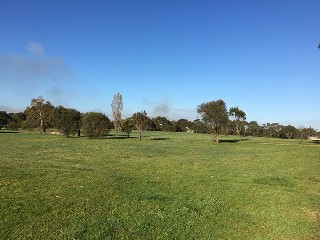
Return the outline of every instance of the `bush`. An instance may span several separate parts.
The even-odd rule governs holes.
[[[19,124],[15,121],[11,120],[8,124],[7,127],[8,129],[16,131],[20,128]]]
[[[60,106],[53,109],[51,115],[51,123],[52,121],[54,127],[58,129],[61,133],[65,134],[67,137],[71,134],[73,134],[77,132],[80,127],[80,122],[81,116],[80,112],[74,109],[70,109]]]
[[[133,122],[131,118],[127,118],[121,121],[121,129],[122,131],[127,133],[128,139],[130,135],[130,133],[131,133],[134,126]]]
[[[111,123],[108,117],[101,113],[94,112],[90,112],[85,114],[82,121],[82,125],[85,135],[86,135],[90,138],[98,138],[105,134],[109,133],[110,127],[111,127]]]

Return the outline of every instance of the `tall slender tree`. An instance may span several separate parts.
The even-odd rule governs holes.
[[[121,113],[123,110],[123,103],[122,96],[119,92],[113,96],[112,104],[111,105],[113,117],[114,125],[116,131],[119,131],[121,128]]]
[[[216,142],[219,143],[219,135],[227,123],[228,121],[228,114],[226,109],[226,105],[224,101],[220,99],[220,100],[213,101],[205,103],[202,103],[202,104],[198,106],[197,111],[202,117],[203,122],[212,130],[213,134],[215,134]]]
[[[239,135],[239,138],[241,142],[241,130],[243,123],[246,119],[246,113],[242,110],[241,110],[237,107],[231,107],[229,111],[229,115],[233,118],[234,125],[235,124],[237,135]]]

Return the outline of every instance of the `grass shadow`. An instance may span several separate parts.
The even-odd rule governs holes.
[[[107,136],[106,139],[129,139],[137,138],[139,137],[128,136],[130,137],[126,136],[109,136],[111,137]]]
[[[167,140],[171,138],[162,137],[164,138],[157,137],[159,138],[151,138],[151,140],[160,141]]]
[[[14,131],[4,131],[0,130],[0,134],[13,134],[18,133],[20,132]]]
[[[253,179],[253,182],[257,184],[265,185],[276,186],[293,187],[294,185],[295,184],[285,178],[277,176],[269,176],[271,177],[267,177],[261,178]]]
[[[219,142],[222,143],[236,143],[244,141],[248,141],[250,139],[240,139],[242,140],[238,139],[223,139],[221,140],[220,138]]]

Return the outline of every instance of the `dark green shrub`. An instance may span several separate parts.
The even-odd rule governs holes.
[[[86,136],[90,138],[98,138],[104,135],[105,134],[109,133],[110,127],[111,127],[111,123],[108,117],[101,113],[93,112],[89,112],[91,113],[86,113],[83,117],[82,123],[82,127]]]

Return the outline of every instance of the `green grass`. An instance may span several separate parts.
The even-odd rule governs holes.
[[[142,142],[137,138],[139,133],[134,133],[132,138],[123,138],[118,134],[109,136],[104,139],[90,140],[84,137],[74,138],[35,133],[0,133],[0,239],[7,239],[320,239],[320,145],[305,141],[301,145],[298,140],[286,140],[248,137],[242,142],[235,141],[237,137],[224,137],[221,144],[215,144],[211,135],[180,133],[148,132]]]

